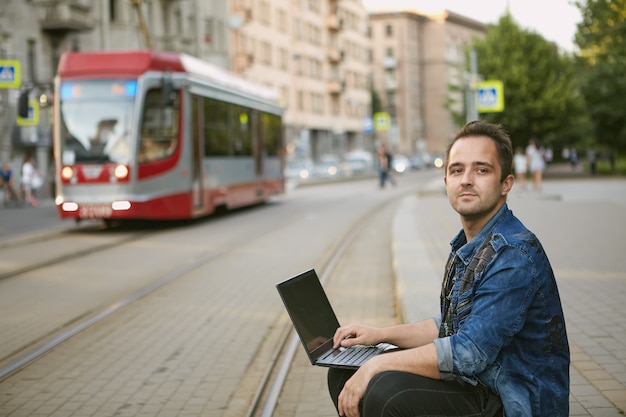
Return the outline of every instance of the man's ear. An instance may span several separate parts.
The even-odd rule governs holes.
[[[513,175],[508,175],[504,180],[502,183],[502,195],[507,195],[511,190],[515,180]]]

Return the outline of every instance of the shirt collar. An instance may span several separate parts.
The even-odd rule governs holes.
[[[492,231],[496,225],[508,210],[508,205],[505,203],[492,217],[474,238],[469,242],[466,241],[466,237],[464,231],[461,229],[457,235],[453,239],[450,243],[452,253],[459,257],[466,265],[468,264],[475,251],[479,248],[487,237]]]

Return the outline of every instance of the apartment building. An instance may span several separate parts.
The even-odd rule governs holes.
[[[458,129],[451,118],[451,110],[462,113],[464,106],[463,88],[466,82],[466,64],[465,49],[475,37],[484,37],[487,25],[445,10],[437,13],[425,13],[413,10],[374,12],[369,14],[373,57],[372,70],[375,90],[382,101],[384,110],[390,114],[392,123],[388,141],[396,153],[409,154],[420,152],[438,153],[443,151]],[[452,92],[451,86],[458,86],[459,92]]]
[[[316,159],[325,154],[343,154],[354,149],[373,149],[374,145],[370,137],[363,133],[363,119],[370,114],[369,68],[369,55],[370,41],[367,35],[368,15],[359,0],[231,0],[231,16],[235,17],[237,24],[231,28],[231,69],[251,80],[272,87],[280,93],[285,109],[284,117],[286,142],[288,153],[295,156]]]
[[[440,152],[456,129],[444,104],[449,97],[449,84],[463,85],[465,75],[463,47],[475,36],[481,36],[487,28],[482,23],[448,12],[432,15],[411,11],[368,13],[360,0],[228,0],[214,1],[192,0],[4,0],[0,15],[0,58],[21,62],[22,88],[30,88],[30,98],[40,101],[41,114],[39,126],[15,126],[18,89],[0,89],[0,159],[17,158],[27,151],[35,155],[40,168],[47,171],[52,155],[50,107],[53,81],[59,58],[64,51],[75,50],[158,49],[184,52],[232,71],[278,91],[284,104],[285,140],[289,154],[315,159],[327,154],[342,155],[354,149],[374,150],[382,132],[372,134],[365,130],[365,119],[371,116],[371,84],[393,118],[392,128],[382,139],[389,140],[396,152],[409,154],[419,150]],[[460,106],[463,98],[457,97],[454,101]]]

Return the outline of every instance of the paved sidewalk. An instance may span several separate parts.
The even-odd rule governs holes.
[[[626,312],[626,263],[620,253],[625,244],[623,212],[626,207],[626,180],[614,179],[591,179],[579,174],[576,181],[561,178],[544,182],[543,193],[513,191],[509,198],[509,206],[528,227],[538,235],[550,257],[557,278],[565,312],[571,352],[571,381],[570,416],[622,416],[626,408],[626,327],[623,322]],[[459,216],[451,210],[441,181],[437,180],[430,184],[418,195],[406,197],[395,214],[393,230],[393,256],[397,286],[396,293],[403,321],[420,320],[437,305],[442,271],[449,252],[449,242],[460,228]],[[425,305],[422,300],[435,300]]]

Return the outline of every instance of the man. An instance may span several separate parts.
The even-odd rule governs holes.
[[[392,175],[392,155],[389,153],[384,145],[382,145],[378,148],[379,170],[379,185],[381,189],[385,187],[385,183],[388,181],[394,186],[396,185],[395,181]]]
[[[3,195],[3,200],[4,204],[12,202],[19,202],[20,198],[18,193],[14,186],[14,179],[12,170],[9,163],[5,162],[0,170],[0,179],[2,183]]]
[[[335,348],[388,342],[398,346],[398,350],[376,356],[356,371],[330,369],[328,375],[329,391],[340,415],[350,416],[516,416],[568,416],[569,376],[569,351],[562,309],[555,279],[548,259],[539,241],[508,209],[506,198],[514,183],[512,172],[512,147],[510,139],[500,126],[479,121],[467,124],[456,136],[446,153],[444,181],[451,206],[460,216],[462,229],[452,241],[441,292],[441,311],[437,317],[416,323],[380,328],[352,324],[339,328],[334,337]]]

